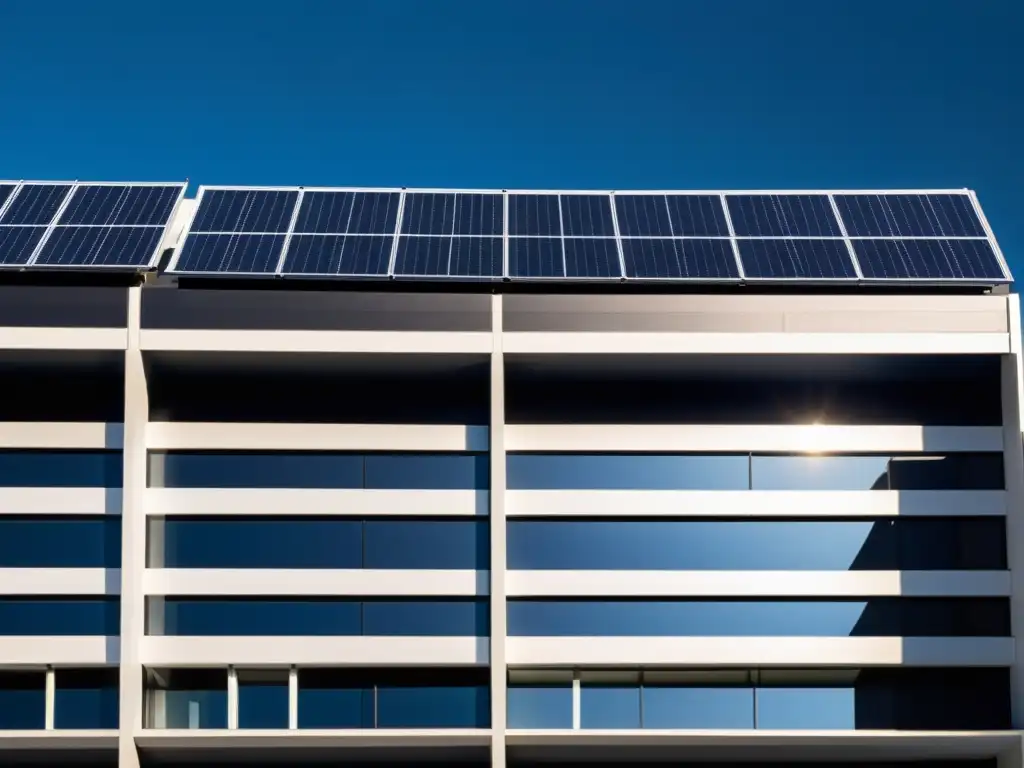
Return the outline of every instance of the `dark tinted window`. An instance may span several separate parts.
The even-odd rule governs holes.
[[[489,562],[489,526],[486,521],[466,520],[378,520],[366,522],[364,529],[364,567],[386,569],[487,569]]]
[[[557,684],[510,683],[508,688],[507,711],[508,727],[524,729],[571,729],[573,720],[572,687],[571,681]]]
[[[1006,599],[873,598],[866,600],[722,600],[690,601],[514,600],[508,603],[508,633],[515,636],[909,636],[1007,636],[1009,632],[1009,605]]]
[[[238,673],[238,727],[244,729],[288,729],[289,713],[289,684],[287,671],[255,673],[241,670]]]
[[[149,487],[240,488],[359,488],[363,486],[363,461],[361,456],[348,454],[293,452],[268,453],[149,452]]]
[[[118,668],[113,668],[72,670],[58,669],[55,674],[54,724],[57,729],[117,729],[119,717],[118,682]]]
[[[761,729],[792,730],[839,730],[856,728],[856,695],[853,687],[823,686],[811,687],[760,688],[757,691],[757,727]]]
[[[174,669],[170,670],[149,670],[146,683],[147,711],[146,726],[152,728],[183,729],[227,729],[227,671],[223,669]]]
[[[635,729],[641,727],[640,697],[639,687],[634,684],[617,685],[613,684],[582,684],[580,694],[580,724],[582,728],[593,729]]]
[[[118,515],[101,518],[77,517],[56,518],[37,516],[20,517],[0,517],[0,568],[39,568],[48,567],[71,568],[115,568],[120,565],[121,551],[121,520]]]
[[[902,519],[835,521],[749,521],[745,520],[705,521],[508,520],[508,565],[509,569],[570,570],[908,570],[1002,569],[1006,567],[1005,521],[1001,518]]]
[[[0,451],[0,487],[99,487],[120,488],[123,480],[122,459],[120,452],[94,451],[71,451],[48,450],[44,451]]]
[[[750,729],[754,727],[754,690],[748,686],[721,687],[717,688],[697,686],[645,685],[642,690],[643,727],[655,729]]]
[[[226,636],[272,636],[276,635],[317,636],[398,635],[407,636],[483,636],[487,634],[487,602],[472,600],[408,600],[363,602],[345,599],[202,599],[162,598],[149,598],[150,617],[148,635]]]
[[[1005,488],[1004,482],[1002,454],[955,454],[947,456],[894,457],[890,465],[891,488],[898,490],[928,490],[932,489],[971,490],[997,490]]]
[[[488,459],[487,455],[461,454],[432,455],[405,454],[401,455],[367,455],[365,461],[365,488],[377,489],[485,489],[489,488],[488,473]]]
[[[0,598],[0,635],[73,636],[77,635],[94,636],[117,636],[119,632],[119,603],[117,599],[91,598],[58,598],[50,599],[33,597],[29,598]]]
[[[298,714],[298,728],[331,729],[370,728],[374,727],[375,708],[374,681],[365,670],[331,669],[299,669]]]
[[[40,671],[0,671],[0,730],[30,730],[43,729],[45,725],[45,673]]]
[[[485,728],[490,726],[488,690],[486,686],[416,686],[383,685],[377,687],[376,715],[378,728]]]
[[[708,490],[743,490],[748,488],[748,457],[744,455],[722,456],[687,455],[583,455],[510,454],[507,458],[507,486],[510,490],[529,489],[597,489]]]
[[[756,490],[979,490],[1004,488],[1001,454],[954,454],[947,456],[931,455],[909,456],[780,456],[755,455],[751,459],[751,487]]]

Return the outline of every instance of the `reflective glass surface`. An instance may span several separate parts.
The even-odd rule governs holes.
[[[997,570],[1006,568],[1005,521],[1001,518],[968,518],[794,521],[704,520],[663,521],[549,520],[509,520],[507,524],[507,556],[509,569],[540,570],[941,570],[972,569]]]
[[[54,724],[57,729],[117,729],[119,719],[118,668],[109,668],[72,670],[58,669],[55,674]]]
[[[770,456],[756,455],[751,458],[751,485],[754,490],[993,490],[1003,489],[1002,455],[998,454],[952,454],[954,455],[880,456]]]
[[[643,728],[656,729],[754,729],[754,690],[749,687],[725,687],[717,688],[662,685],[650,686],[645,685],[642,690]]]
[[[347,636],[370,635],[413,636],[487,636],[487,601],[467,600],[410,600],[362,602],[344,599],[203,599],[173,598],[149,598],[150,619],[147,633],[151,635],[204,636]]]
[[[227,729],[227,669],[204,668],[200,669],[179,669],[148,671],[146,685],[146,727],[164,729]]]
[[[580,726],[586,729],[635,729],[641,727],[640,690],[637,685],[604,685],[583,683],[580,692]]]
[[[123,475],[121,453],[111,451],[62,451],[58,450],[14,451],[0,451],[0,487],[98,487],[121,488]]]
[[[298,192],[294,190],[216,189],[204,189],[191,228],[191,232],[223,232],[286,233],[298,199]]]
[[[948,599],[928,598],[874,598],[865,600],[693,600],[666,601],[642,600],[510,600],[508,604],[508,633],[512,636],[684,636],[708,637],[731,636],[800,636],[815,637],[838,636],[1009,636],[1009,603],[1001,598]]]
[[[294,228],[295,233],[370,234],[393,235],[396,227],[400,192],[345,192],[305,191]]]
[[[23,517],[0,516],[0,568],[41,568],[45,567],[80,568],[119,567],[121,558],[121,516],[113,516],[99,518],[79,516],[58,518],[32,515]]]
[[[748,488],[748,457],[744,455],[720,456],[690,455],[585,455],[509,454],[507,458],[507,486],[510,490],[529,489],[596,489],[709,490],[744,490]]]
[[[376,718],[376,728],[487,728],[490,723],[488,690],[486,686],[397,686],[383,685],[377,687]]]
[[[76,188],[58,223],[64,225],[162,225],[167,223],[181,193],[181,186],[85,185]]]
[[[965,236],[984,237],[985,233],[971,200],[966,194],[925,195],[921,194],[849,195],[835,195],[835,200],[850,237],[900,237]]]
[[[412,454],[390,455],[371,454],[365,457],[365,487],[384,489],[488,489],[488,456],[476,454]]]
[[[263,234],[193,234],[188,236],[174,265],[173,272],[264,274],[275,273],[284,246],[285,235]]]
[[[116,636],[120,633],[119,620],[119,602],[117,598],[32,598],[0,598],[0,635],[15,636],[21,635],[38,636]]]
[[[850,687],[780,688],[762,687],[757,690],[757,727],[761,729],[790,730],[852,729],[856,727],[855,689]]]
[[[155,257],[164,232],[160,227],[84,227],[56,227],[39,252],[34,263],[39,265],[56,266],[104,266],[135,267],[148,266]]]
[[[520,684],[510,683],[508,688],[507,715],[509,728],[532,729],[572,729],[572,684],[568,682],[561,684]]]
[[[41,671],[11,671],[0,671],[0,731],[9,730],[42,730],[45,725],[45,673]]]
[[[244,672],[239,672],[238,685],[238,727],[244,729],[288,729],[289,709],[289,686],[286,673],[282,679],[247,679]]]

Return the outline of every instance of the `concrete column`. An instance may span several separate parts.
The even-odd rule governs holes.
[[[1010,354],[1001,356],[1001,386],[1005,477],[1007,494],[1007,543],[1009,566],[1011,570],[1011,626],[1016,645],[1015,663],[1012,669],[1011,683],[1013,728],[1024,728],[1024,450],[1022,450],[1021,409],[1024,398],[1022,387],[1022,358],[1020,302],[1017,294],[1007,295],[1010,342]]]
[[[55,730],[55,701],[56,691],[55,670],[52,666],[47,668],[45,680],[45,704],[44,727],[47,730]]]
[[[143,579],[145,564],[145,544],[146,430],[149,408],[147,384],[140,343],[141,286],[129,288],[128,307],[128,342],[125,357],[124,399],[125,403],[124,422],[121,570],[119,768],[139,768],[139,759],[134,740],[134,732],[143,726],[143,677],[140,659],[140,647],[145,628],[145,601],[143,591]]]
[[[506,560],[506,524],[505,507],[506,461],[504,434],[505,408],[504,364],[502,342],[502,295],[493,295],[492,300],[492,330],[493,346],[491,355],[489,448],[490,468],[490,579],[489,584],[490,606],[490,640],[492,760],[493,768],[505,768],[505,733],[507,714],[507,677],[505,657],[506,617],[506,595],[505,582]]]

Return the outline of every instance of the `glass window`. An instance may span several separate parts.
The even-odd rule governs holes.
[[[899,568],[906,570],[954,570],[958,569],[1001,570],[1007,568],[1006,520],[1002,517],[978,517],[957,519],[904,519],[897,523],[899,534]]]
[[[242,729],[287,729],[289,718],[289,674],[287,670],[260,671],[248,670],[239,670],[237,674],[238,686],[238,727]]]
[[[119,620],[119,601],[115,598],[33,598],[0,598],[0,635],[104,636],[116,636],[120,633]]]
[[[120,452],[109,451],[40,450],[36,451],[0,451],[0,487],[62,487],[66,488],[85,487],[120,488],[123,480],[122,457]]]
[[[704,687],[645,684],[642,690],[643,704],[643,727],[655,729],[752,729],[754,725],[754,692],[752,687]]]
[[[101,517],[51,517],[37,516],[15,517],[0,517],[0,568],[119,568],[121,555],[121,521],[119,516]]]
[[[372,489],[477,489],[486,490],[489,486],[489,459],[487,455],[471,454],[420,454],[378,455],[372,454],[365,457],[365,487]]]
[[[487,686],[412,686],[382,685],[377,687],[376,722],[378,728],[486,728],[490,725],[489,709],[490,705]]]
[[[582,682],[580,692],[580,727],[584,729],[636,729],[641,727],[640,702],[640,689],[638,683],[592,683]]]
[[[961,636],[1009,636],[1009,602],[1001,598],[942,599],[938,598],[874,598],[867,600],[741,600],[732,601],[698,600],[659,601],[649,600],[618,601],[598,600],[510,600],[508,604],[508,632],[513,636]]]
[[[893,457],[890,466],[891,487],[896,490],[1000,490],[1005,488],[1004,481],[1002,455],[998,453],[984,454],[954,454],[946,456],[907,456]]]
[[[364,567],[373,569],[488,569],[490,547],[488,522],[474,520],[384,520],[365,523]]]
[[[489,610],[487,600],[399,600],[366,602],[363,606],[363,634],[385,636],[469,636],[484,637],[488,635]]]
[[[148,525],[149,567],[182,568],[321,568],[352,569],[362,567],[362,525],[361,521],[314,518],[294,518],[224,519],[167,517],[150,519]]]
[[[852,687],[780,688],[763,687],[757,689],[757,728],[783,730],[833,730],[854,729],[856,725],[855,691]]]
[[[748,486],[748,457],[744,455],[582,455],[510,454],[507,458],[507,487],[511,490],[539,489],[648,490],[746,490]]]
[[[375,708],[374,683],[369,671],[360,669],[326,669],[308,668],[299,670],[298,713],[298,727],[313,729],[353,729],[374,727]]]
[[[42,730],[45,726],[45,673],[40,671],[0,671],[0,730]]]
[[[523,729],[571,729],[573,724],[572,682],[568,681],[559,683],[510,683],[508,688],[507,711],[508,727]]]
[[[146,724],[148,728],[171,729],[227,729],[227,669],[174,669],[170,670],[147,670],[146,697]]]
[[[117,729],[119,725],[118,668],[102,668],[98,669],[57,669],[55,675],[54,726],[58,729]]]
[[[751,457],[750,486],[753,490],[886,490],[889,486],[888,471],[890,456],[834,456],[828,455],[762,456],[756,455]]]
[[[288,452],[268,453],[230,452],[166,452],[152,451],[149,455],[149,487],[161,488],[363,488],[363,456],[337,453]]]

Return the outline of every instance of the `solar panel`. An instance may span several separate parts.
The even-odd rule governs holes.
[[[407,193],[405,201],[401,234],[406,235],[481,235],[502,236],[504,226],[503,199],[501,194],[451,193]]]
[[[509,212],[509,237],[524,236],[551,236],[560,237],[562,233],[560,206],[560,196],[556,194],[510,194],[508,198]]]
[[[739,236],[760,237],[840,237],[842,233],[827,195],[798,194],[758,194],[754,195],[728,195],[726,199],[735,234]]]
[[[383,236],[354,234],[350,235],[292,235],[282,271],[283,274],[334,276],[367,276],[387,276],[394,236]]]
[[[510,277],[521,278],[549,278],[564,277],[566,272],[562,238],[516,237],[509,239],[509,258],[508,273]]]
[[[449,237],[403,236],[399,241],[394,271],[395,276],[486,278],[502,277],[502,239],[497,237]]]
[[[614,237],[615,232],[609,195],[561,195],[561,215],[563,234],[572,237],[587,236]]]
[[[297,190],[256,190],[208,189],[203,192],[191,228],[192,233],[286,233],[298,198]]]
[[[976,280],[1000,282],[1006,280],[1002,267],[992,247],[987,240],[920,239],[916,240],[854,240],[854,247],[865,279]]]
[[[616,241],[610,238],[564,238],[566,278],[620,279],[622,275],[622,269],[619,257],[619,251]]]
[[[16,184],[10,183],[0,183],[0,212],[2,212],[3,208],[7,201],[13,193],[17,186]]]
[[[686,195],[682,194],[660,195],[624,195],[618,194],[614,197],[619,230],[621,236],[688,237],[705,237],[726,236],[730,235],[720,195]]]
[[[856,237],[987,237],[968,194],[843,194],[834,197],[849,236]]]
[[[676,239],[660,238],[656,239],[624,238],[622,242],[626,278],[642,279],[681,280],[691,279],[712,280],[739,280],[739,273],[731,241],[724,239]]]
[[[270,274],[276,273],[278,261],[285,242],[285,234],[249,234],[245,233],[223,234],[193,233],[188,236],[171,272],[194,273]]]
[[[118,268],[135,269],[151,266],[157,258],[167,225],[184,191],[184,184],[78,184],[37,182],[25,182],[9,194],[6,205],[0,207],[0,265],[10,267]]]
[[[360,234],[392,236],[395,232],[401,196],[399,192],[344,192],[304,191],[294,229],[295,233],[314,234]]]
[[[774,239],[770,240],[739,240],[738,244],[745,277],[755,279],[855,279],[857,275],[845,240],[807,239]]]

